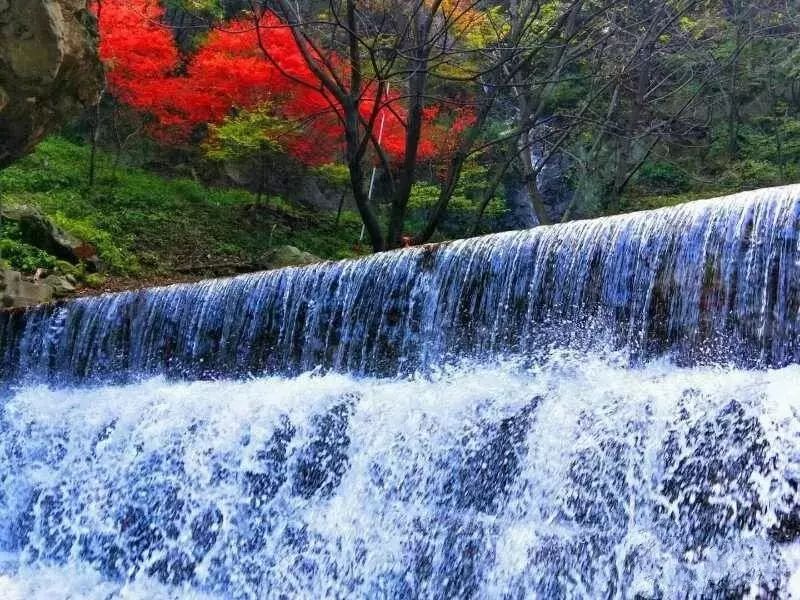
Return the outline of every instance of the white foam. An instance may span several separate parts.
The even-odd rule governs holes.
[[[0,600],[96,600],[113,598],[119,600],[214,600],[218,597],[205,594],[189,588],[179,589],[171,588],[151,580],[138,580],[128,583],[118,583],[106,581],[95,571],[80,565],[72,565],[64,567],[51,567],[29,568],[13,575],[0,575]]]
[[[426,377],[399,379],[358,379],[341,375],[183,383],[155,379],[131,386],[62,390],[39,387],[19,389],[3,408],[0,456],[13,457],[7,467],[0,466],[0,524],[18,521],[33,488],[60,489],[67,513],[58,524],[44,520],[42,505],[27,546],[0,563],[0,598],[87,598],[177,598],[274,596],[337,597],[406,594],[430,595],[455,577],[453,569],[472,552],[476,556],[471,577],[480,596],[494,597],[509,589],[531,594],[603,595],[617,585],[646,594],[700,592],[727,574],[734,581],[754,585],[782,577],[784,588],[800,589],[800,553],[776,547],[767,536],[789,488],[782,475],[800,471],[797,448],[800,437],[800,366],[771,371],[748,371],[725,368],[679,368],[663,360],[632,370],[612,356],[583,356],[561,351],[541,366],[525,369],[514,363],[454,368]],[[165,553],[154,552],[127,583],[103,577],[83,562],[76,544],[58,566],[37,558],[67,533],[108,532],[119,535],[115,514],[138,493],[151,508],[166,488],[176,488],[185,513],[195,515],[212,505],[224,515],[217,542],[199,563],[194,581],[173,587],[145,575]],[[708,440],[726,439],[725,410],[734,400],[742,411],[733,422],[756,428],[773,461],[736,486],[724,478],[711,488],[708,506],[746,507],[754,493],[765,512],[751,528],[722,523],[719,532],[695,548],[685,548],[686,528],[699,527],[705,505],[693,508],[688,487],[670,496],[663,485],[678,465],[714,459],[697,446],[697,431],[717,431]],[[502,465],[473,462],[464,482],[457,478],[471,452],[483,452],[503,420],[518,414],[539,399],[526,433],[517,473],[499,512],[457,504],[466,487],[481,488],[475,469],[501,470]],[[292,491],[292,476],[304,451],[313,446],[320,416],[349,401],[351,407],[346,429],[347,468],[329,496],[304,497]],[[258,453],[287,418],[295,432],[286,449],[287,480],[261,510],[251,510],[239,479],[214,480],[219,466],[237,473],[258,469],[264,460]],[[241,549],[248,528],[268,522],[260,547]],[[726,465],[734,463],[745,450],[734,443],[716,448]],[[191,548],[192,527],[184,521],[172,548]],[[664,447],[671,435],[676,441],[673,458],[665,468]],[[289,533],[300,528],[307,538],[302,544],[286,540]],[[427,555],[433,575],[413,565]],[[12,534],[0,525],[0,544]],[[180,463],[180,468],[158,462],[166,458]],[[19,557],[25,568],[8,567]]]

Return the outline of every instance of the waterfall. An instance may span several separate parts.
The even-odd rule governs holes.
[[[800,359],[800,281],[798,236],[800,212],[800,186],[770,189],[655,211],[509,233],[377,255],[368,258],[86,299],[0,316],[0,372],[6,380],[25,378],[49,382],[124,381],[148,375],[207,378],[299,373],[313,368],[369,375],[408,373],[463,357],[490,358],[509,353],[532,355],[554,344],[623,345],[639,358],[671,352],[681,361],[728,358],[747,366],[782,366]]]
[[[516,598],[676,598],[788,597],[800,593],[800,246],[800,186],[757,191],[667,209],[386,253],[363,259],[113,295],[0,314],[0,599]]]

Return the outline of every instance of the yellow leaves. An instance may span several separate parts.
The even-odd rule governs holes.
[[[267,106],[263,106],[251,111],[243,110],[226,118],[222,124],[209,126],[209,138],[204,148],[207,156],[213,160],[219,160],[242,159],[266,151],[279,152],[283,150],[281,139],[292,130],[293,125],[285,119],[274,117]]]
[[[442,0],[438,10],[451,36],[470,49],[479,49],[488,47],[498,42],[503,36],[507,26],[500,17],[502,10],[501,6],[494,6],[485,10],[475,9],[475,0]],[[425,0],[430,6],[437,0]]]
[[[423,0],[429,8],[436,8],[435,26],[441,33],[442,42],[450,47],[443,60],[432,66],[432,71],[440,77],[448,79],[472,79],[482,71],[482,57],[506,37],[510,29],[507,18],[501,5],[494,5],[487,8],[479,9],[475,0]]]
[[[696,41],[725,31],[728,25],[725,20],[714,14],[709,14],[699,13],[692,16],[686,15],[682,16],[678,22],[681,29],[691,35]]]
[[[181,0],[180,4],[184,9],[197,14],[209,15],[220,18],[223,16],[224,12],[218,0]]]

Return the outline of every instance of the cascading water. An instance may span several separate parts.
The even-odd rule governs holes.
[[[49,382],[118,381],[161,374],[191,378],[296,373],[318,368],[362,374],[390,375],[413,372],[464,355],[490,359],[509,352],[530,355],[554,344],[594,343],[612,338],[644,357],[671,350],[682,360],[726,355],[746,364],[782,366],[800,360],[800,278],[798,246],[800,187],[788,187],[685,205],[678,208],[498,235],[374,256],[368,259],[277,271],[220,281],[107,296],[0,316],[0,340],[3,346],[0,370],[6,380],[23,379]]]
[[[761,191],[659,211],[495,236],[339,263],[90,299],[0,316],[0,458],[0,598],[26,598],[672,598],[787,597],[800,587],[800,251],[800,186]]]

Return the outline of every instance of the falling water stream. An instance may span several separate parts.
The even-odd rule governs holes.
[[[0,315],[0,599],[296,598],[698,598],[787,597],[800,592],[800,196],[799,186],[770,189],[645,213],[491,236],[348,261],[89,299]]]

